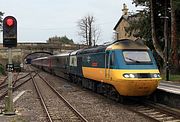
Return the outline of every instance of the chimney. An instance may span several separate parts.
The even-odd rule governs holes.
[[[123,10],[122,8],[123,14],[123,15],[127,15],[128,13],[128,9],[126,4],[124,2],[123,6]]]

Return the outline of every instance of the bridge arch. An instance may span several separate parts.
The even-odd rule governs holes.
[[[46,51],[37,51],[39,52],[34,52],[29,54],[24,57],[24,61],[31,60],[35,58],[46,56],[54,55],[50,52]]]

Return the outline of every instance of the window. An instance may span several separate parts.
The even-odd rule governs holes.
[[[147,51],[123,51],[123,55],[126,62],[129,63],[150,63],[151,61],[149,54]]]
[[[77,57],[75,56],[70,56],[70,66],[77,66]]]

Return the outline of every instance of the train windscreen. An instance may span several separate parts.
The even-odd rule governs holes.
[[[123,51],[123,55],[126,62],[129,63],[150,63],[151,61],[151,59],[148,52],[146,51]]]

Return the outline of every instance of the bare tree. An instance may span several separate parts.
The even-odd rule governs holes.
[[[78,33],[81,37],[85,39],[84,41],[85,43],[86,44],[90,46],[93,46],[91,45],[95,46],[97,41],[98,40],[100,35],[100,31],[95,25],[95,20],[94,16],[88,15],[84,17],[78,21],[78,25],[79,29],[80,29]]]
[[[78,26],[80,30],[78,33],[78,34],[84,38],[85,38],[85,41],[84,41],[87,46],[88,44],[88,32],[87,34],[88,30],[87,17],[84,17],[84,18],[78,21]]]
[[[92,34],[93,38],[93,46],[96,46],[96,44],[99,39],[101,33],[99,28],[95,27],[93,30]]]

